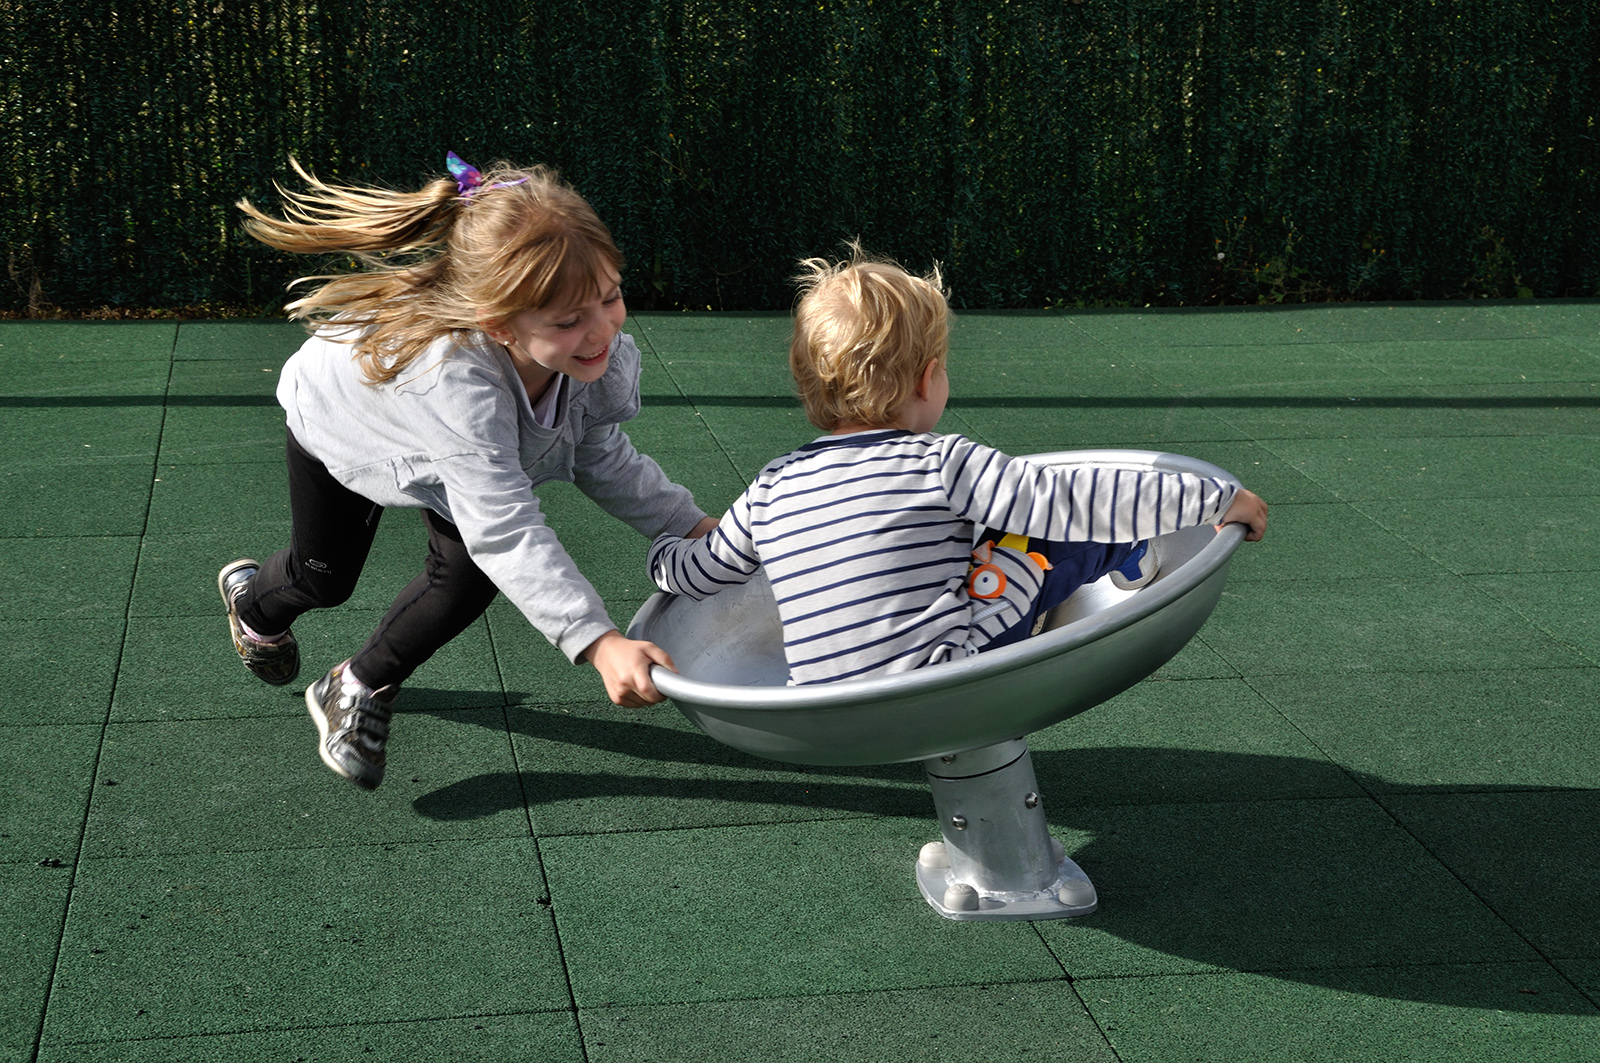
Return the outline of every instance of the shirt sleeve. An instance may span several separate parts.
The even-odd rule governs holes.
[[[608,513],[650,538],[664,534],[681,534],[692,529],[705,516],[687,489],[671,481],[653,459],[636,451],[626,433],[614,424],[591,425],[575,447],[573,475],[576,486]]]
[[[1135,542],[1220,519],[1234,498],[1236,486],[1224,480],[1185,473],[1130,470],[1104,466],[1050,466],[1012,457],[957,435],[947,439],[940,474],[953,511],[983,527],[1053,541]]]
[[[649,557],[649,570],[653,581],[663,590],[698,600],[711,596],[726,587],[747,582],[761,565],[750,529],[750,508],[747,492],[733,504],[714,530],[702,537],[693,540],[670,534],[658,537],[652,545]]]

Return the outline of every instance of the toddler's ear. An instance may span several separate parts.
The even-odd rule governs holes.
[[[938,360],[931,360],[921,372],[915,388],[915,394],[918,399],[926,400],[931,394],[933,378],[939,367]]]

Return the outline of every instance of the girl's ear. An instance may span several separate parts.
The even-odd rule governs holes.
[[[497,343],[508,344],[512,338],[510,333],[503,328],[503,323],[497,324],[493,322],[484,314],[480,312],[476,317],[481,330]]]
[[[937,359],[929,361],[920,374],[915,387],[915,394],[918,399],[927,400],[931,394],[932,380],[939,367],[939,363]]]

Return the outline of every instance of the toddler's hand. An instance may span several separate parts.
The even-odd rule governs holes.
[[[1218,527],[1234,523],[1247,525],[1246,541],[1259,541],[1263,538],[1267,523],[1268,506],[1257,494],[1240,487]]]
[[[637,708],[665,700],[650,678],[651,665],[659,664],[676,671],[669,654],[654,643],[627,639],[618,631],[612,630],[598,639],[585,650],[583,656],[593,664],[602,677],[608,698],[619,706]]]

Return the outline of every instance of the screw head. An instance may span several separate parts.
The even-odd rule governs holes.
[[[1023,802],[1026,808],[1033,809],[1037,807],[1039,803],[1039,795],[1034,792],[1028,792],[1024,797]]]
[[[959,831],[964,831],[967,827],[967,820],[965,816],[957,814],[951,817],[951,824],[953,828]]]

